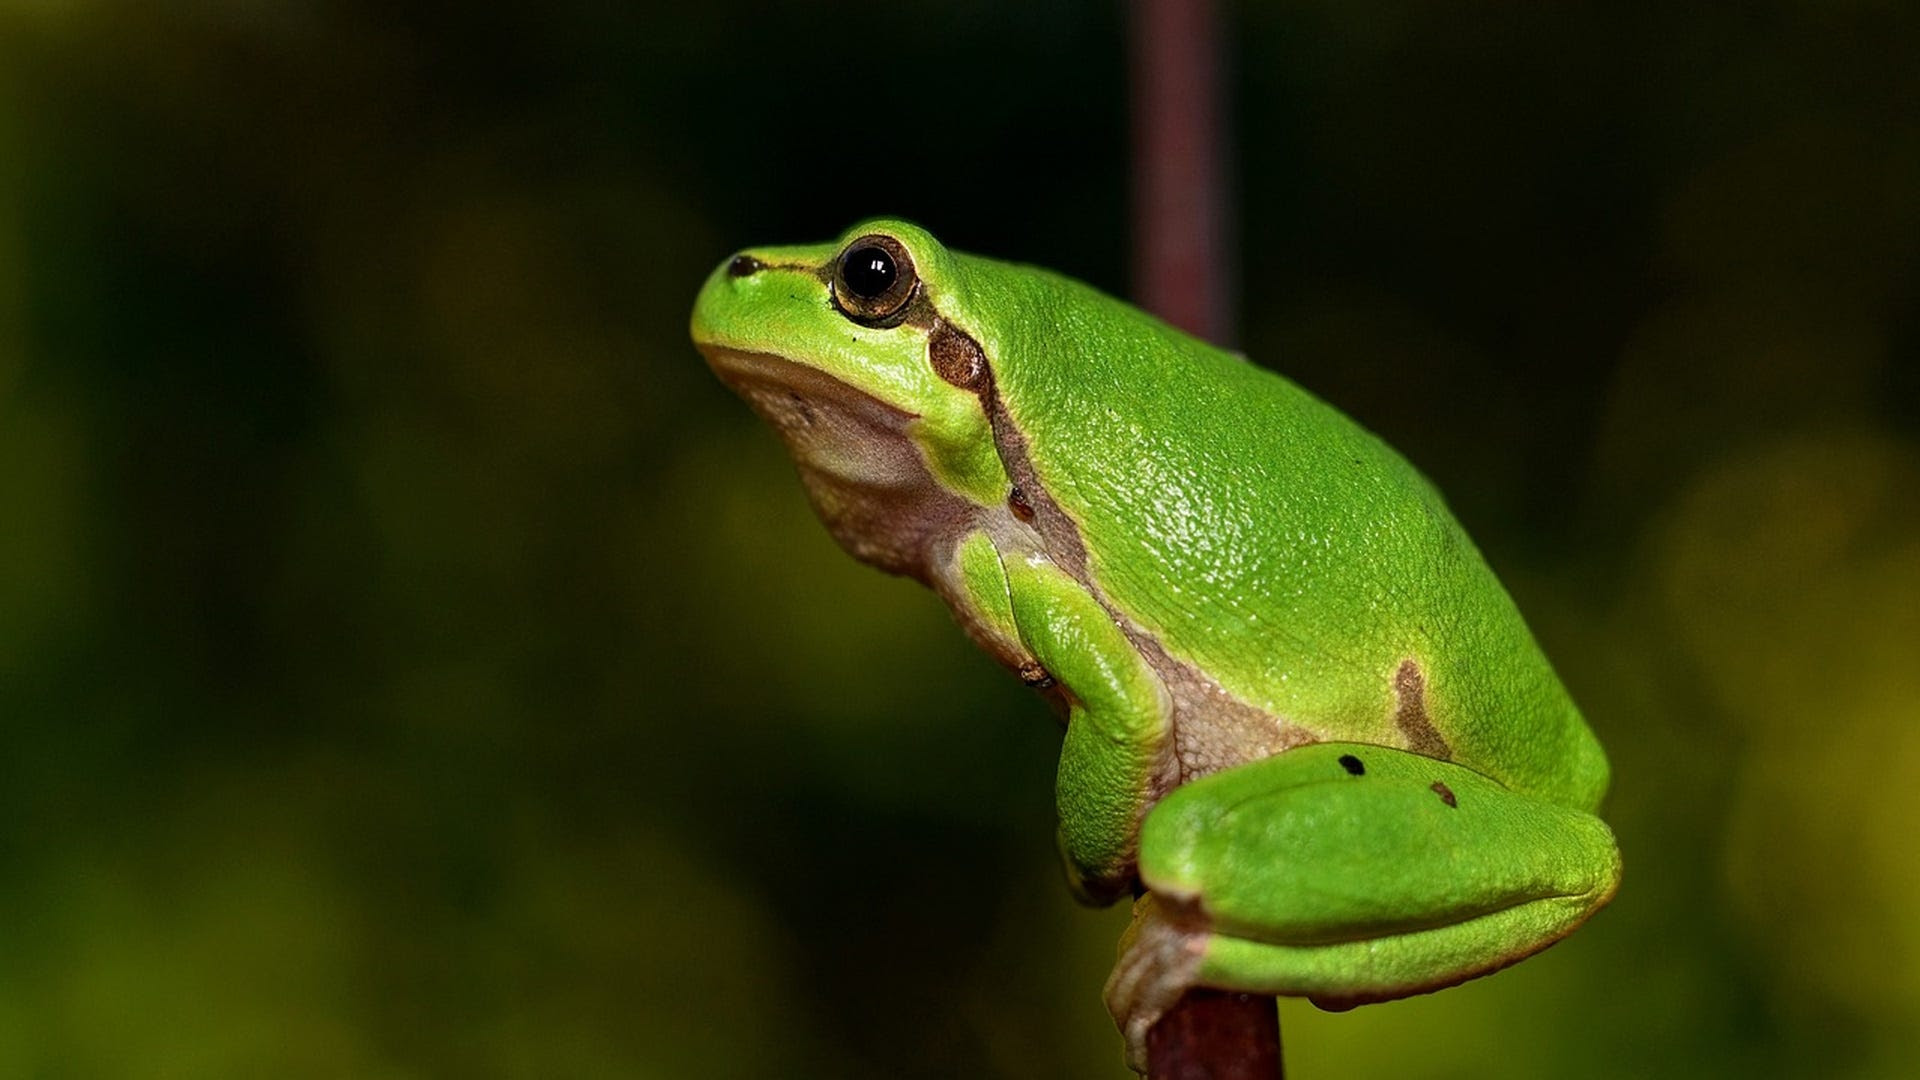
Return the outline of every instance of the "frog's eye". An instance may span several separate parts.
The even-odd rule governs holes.
[[[846,247],[835,264],[832,286],[834,304],[849,318],[866,325],[891,325],[901,317],[917,288],[918,281],[911,258],[904,247],[894,238],[881,234],[871,234],[855,240]]]

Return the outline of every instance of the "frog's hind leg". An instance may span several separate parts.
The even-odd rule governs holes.
[[[1439,989],[1504,967],[1559,940],[1612,897],[1621,867],[1613,836],[1597,816],[1518,793],[1465,767],[1394,749],[1360,744],[1316,744],[1212,775],[1174,790],[1149,814],[1142,832],[1138,866],[1149,893],[1140,900],[1107,991],[1107,1003],[1128,1039],[1130,1061],[1141,1067],[1147,1029],[1192,985],[1310,998],[1325,1008],[1342,1008]]]

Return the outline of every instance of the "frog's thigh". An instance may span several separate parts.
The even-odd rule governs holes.
[[[1151,813],[1141,835],[1140,873],[1172,923],[1183,926],[1197,958],[1184,977],[1204,986],[1311,997],[1323,1006],[1338,1007],[1437,989],[1509,965],[1565,936],[1612,896],[1621,870],[1617,848],[1607,826],[1591,814],[1519,794],[1469,769],[1397,750],[1356,744],[1319,744],[1223,772],[1174,790]]]

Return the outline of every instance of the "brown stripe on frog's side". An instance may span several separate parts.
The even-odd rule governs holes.
[[[998,395],[991,362],[977,340],[943,319],[938,319],[929,334],[928,361],[945,380],[978,396],[989,419],[999,457],[1010,482],[1009,511],[1040,534],[1047,556],[1093,596],[1162,681],[1173,701],[1173,758],[1171,774],[1158,778],[1161,793],[1172,785],[1320,740],[1313,732],[1239,699],[1197,668],[1172,656],[1156,637],[1119,612],[1091,579],[1087,551],[1076,522],[1054,501],[1035,471],[1023,436]]]
[[[1320,737],[1306,727],[1274,715],[1240,699],[1198,669],[1169,655],[1156,638],[1115,612],[1103,597],[1098,597],[1167,688],[1174,702],[1174,748],[1181,784],[1229,768],[1320,741]]]
[[[937,319],[928,337],[928,362],[944,380],[977,396],[989,420],[998,453],[1011,485],[1010,499],[1017,500],[1016,516],[1033,526],[1042,537],[1049,558],[1108,606],[1088,578],[1086,550],[1077,526],[1043,488],[1032,465],[1025,441],[999,398],[991,363],[977,340],[944,319]]]
[[[1433,725],[1426,711],[1424,673],[1416,660],[1409,658],[1402,661],[1395,672],[1393,684],[1397,702],[1393,722],[1406,740],[1409,749],[1419,754],[1444,760],[1451,760],[1450,746]]]

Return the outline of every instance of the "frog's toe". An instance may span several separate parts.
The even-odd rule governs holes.
[[[1163,902],[1149,893],[1136,901],[1133,921],[1121,943],[1120,957],[1103,990],[1105,1002],[1125,1038],[1127,1063],[1135,1072],[1147,1072],[1147,1036],[1156,1022],[1194,985],[1207,939],[1205,930],[1182,925],[1163,910]]]

